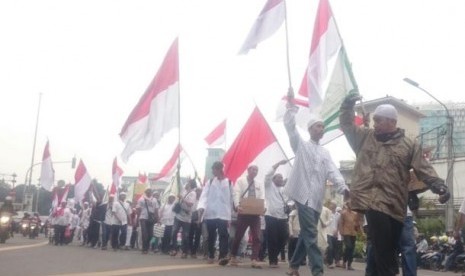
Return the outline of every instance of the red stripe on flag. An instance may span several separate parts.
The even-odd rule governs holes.
[[[209,145],[213,144],[220,137],[225,135],[226,123],[226,119],[222,122],[204,139],[207,143]]]
[[[152,100],[160,93],[168,89],[168,87],[179,81],[178,39],[175,39],[170,48],[162,64],[154,78],[144,94],[136,106],[132,111],[130,115],[124,125],[121,131],[120,136],[124,134],[129,126],[133,123],[147,116],[150,112],[150,108]]]
[[[234,142],[225,154],[223,158],[223,162],[225,165],[225,174],[231,181],[235,182],[247,168],[254,159],[268,146],[274,142],[277,142],[269,126],[257,107],[256,107],[248,120]]]

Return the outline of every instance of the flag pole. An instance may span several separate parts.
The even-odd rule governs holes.
[[[287,7],[286,2],[285,0],[283,1],[284,5],[284,20],[285,28],[286,46],[286,53],[287,65],[288,77],[289,85],[289,89],[292,89],[291,74],[290,66],[289,47],[289,37],[288,32],[287,13]]]

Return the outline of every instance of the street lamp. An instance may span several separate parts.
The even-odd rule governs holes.
[[[430,93],[426,90],[420,87],[418,83],[408,78],[402,79],[409,84],[419,89],[424,92],[440,104],[444,108],[446,112],[447,122],[447,169],[446,186],[448,187],[450,194],[450,198],[446,205],[446,230],[453,229],[454,223],[454,193],[453,189],[454,187],[453,183],[454,167],[454,159],[455,159],[453,151],[453,119],[449,112],[448,108],[440,101]]]

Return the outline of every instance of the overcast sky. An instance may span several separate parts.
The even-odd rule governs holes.
[[[181,141],[202,176],[207,147],[203,139],[224,117],[229,119],[227,142],[231,143],[255,104],[262,110],[284,148],[289,149],[283,126],[274,121],[276,108],[288,85],[286,64],[284,27],[246,56],[238,56],[237,52],[266,1],[262,0],[162,0],[131,1],[127,0],[35,1],[10,0],[0,2],[0,113],[0,174],[18,174],[18,184],[24,182],[25,174],[31,163],[35,126],[40,92],[42,99],[34,161],[40,163],[46,140],[50,140],[52,161],[70,161],[72,157],[82,158],[91,176],[108,185],[111,180],[112,159],[121,153],[123,145],[118,135],[126,119],[157,71],[173,39],[179,36],[181,107]],[[367,101],[389,95],[414,103],[432,101],[427,95],[402,81],[403,77],[410,77],[444,102],[463,100],[465,65],[465,0],[330,0],[361,93]],[[299,87],[307,62],[318,0],[288,0],[287,4],[292,82],[296,91]],[[139,172],[158,172],[174,150],[178,135],[172,134],[150,151],[135,153],[126,165],[119,161],[126,175],[135,175]],[[335,161],[355,158],[343,138],[328,145]],[[74,173],[69,164],[55,164],[56,178],[74,182]],[[33,182],[40,176],[40,166],[35,166]]]

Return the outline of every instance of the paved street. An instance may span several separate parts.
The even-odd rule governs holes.
[[[86,275],[90,276],[97,275],[101,276],[114,275],[148,275],[173,276],[178,275],[187,276],[210,276],[225,275],[238,276],[251,275],[284,276],[287,268],[287,263],[281,263],[281,267],[277,269],[272,269],[265,266],[263,269],[251,269],[247,261],[239,267],[220,267],[216,265],[209,265],[200,259],[181,259],[157,254],[141,255],[139,251],[122,251],[114,252],[110,250],[105,251],[78,246],[76,243],[66,246],[57,246],[49,245],[43,237],[33,241],[18,235],[0,246],[0,275],[7,276],[59,275],[64,276]],[[331,276],[336,275],[363,276],[364,263],[354,263],[354,272],[338,269],[325,270],[325,275]],[[419,269],[418,276],[453,275],[459,276],[461,274],[437,272]],[[310,275],[308,267],[301,267],[301,275]]]

